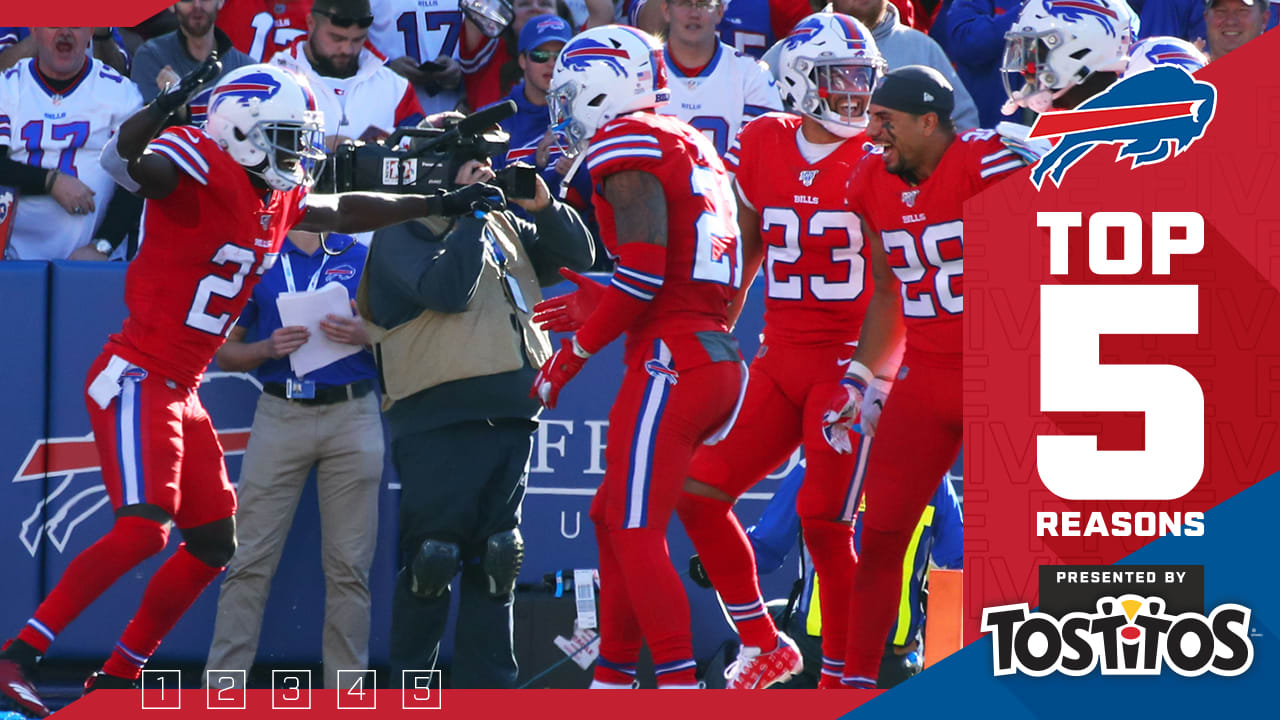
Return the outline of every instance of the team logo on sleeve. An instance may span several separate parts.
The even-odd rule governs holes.
[[[1031,180],[1039,189],[1046,176],[1057,186],[1070,168],[1099,145],[1119,145],[1117,160],[1131,158],[1133,168],[1162,162],[1184,152],[1205,133],[1214,116],[1217,89],[1210,83],[1196,79],[1178,66],[1167,65],[1124,78],[1073,110],[1045,113],[1039,116],[1029,132],[1029,138],[1058,138],[1056,145],[1038,161],[1031,174]]]

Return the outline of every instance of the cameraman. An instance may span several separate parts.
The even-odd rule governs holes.
[[[489,198],[468,208],[454,208],[457,217],[450,221],[435,218],[389,227],[375,234],[358,298],[360,313],[378,326],[370,328],[384,388],[383,407],[390,428],[392,459],[400,478],[400,569],[393,596],[391,659],[394,682],[414,687],[415,677],[405,678],[404,670],[433,670],[448,617],[451,582],[461,569],[461,598],[452,671],[452,687],[511,688],[517,677],[512,631],[513,590],[523,557],[523,543],[518,527],[539,403],[527,394],[538,368],[552,353],[549,336],[531,323],[531,309],[541,298],[541,288],[557,283],[561,266],[584,270],[593,263],[592,239],[575,209],[552,199],[545,183],[537,177],[535,198],[512,200],[534,219],[533,224],[506,210],[502,193],[495,187]],[[466,160],[455,175],[457,187],[486,182],[496,177],[487,160]]]

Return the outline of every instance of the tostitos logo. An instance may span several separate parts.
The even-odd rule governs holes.
[[[1236,604],[1219,605],[1207,616],[1199,612],[1166,613],[1167,604],[1160,598],[1128,594],[1098,599],[1095,612],[1072,612],[1059,617],[1031,611],[1026,603],[984,609],[981,630],[992,634],[994,676],[1024,674],[1038,677],[1058,673],[1079,677],[1097,670],[1103,675],[1159,675],[1167,668],[1187,678],[1210,673],[1222,676],[1238,676],[1253,664],[1253,648],[1249,635],[1250,609]]]

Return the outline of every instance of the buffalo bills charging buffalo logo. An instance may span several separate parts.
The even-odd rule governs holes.
[[[1118,19],[1118,13],[1102,0],[1047,0],[1044,4],[1046,10],[1053,16],[1071,22],[1079,22],[1089,18],[1096,19],[1104,28],[1109,35],[1114,37],[1116,33],[1116,23]]]
[[[783,40],[784,46],[789,51],[794,50],[800,45],[816,36],[823,28],[822,19],[811,17],[795,26],[790,34]]]
[[[1210,83],[1198,80],[1177,66],[1162,66],[1123,79],[1071,111],[1045,113],[1038,117],[1029,134],[1031,138],[1059,138],[1053,149],[1041,158],[1031,172],[1031,179],[1038,189],[1046,177],[1059,186],[1066,172],[1092,150],[1101,145],[1120,145],[1116,160],[1132,158],[1132,168],[1159,163],[1184,152],[1204,134],[1214,115],[1217,89]]]
[[[214,108],[223,101],[230,100],[243,104],[247,104],[254,99],[264,101],[274,97],[280,89],[280,83],[268,72],[257,72],[246,75],[235,82],[222,85],[215,88],[210,104],[210,109]]]
[[[560,53],[560,59],[566,68],[578,71],[584,71],[590,68],[592,62],[601,62],[611,69],[619,77],[628,77],[628,73],[621,60],[630,57],[625,49],[618,47],[613,47],[592,39],[581,39],[571,43]]]
[[[656,359],[651,359],[645,362],[645,370],[653,377],[664,381],[674,385],[678,383],[679,375],[675,370],[660,360]]]
[[[1180,66],[1189,72],[1195,72],[1203,67],[1201,59],[1194,56],[1179,46],[1172,43],[1154,43],[1147,47],[1142,54],[1155,66],[1168,65]]]

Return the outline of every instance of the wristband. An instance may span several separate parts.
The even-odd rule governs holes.
[[[576,356],[585,360],[591,357],[593,353],[589,352],[582,348],[575,335],[572,339],[572,350]]]
[[[875,376],[866,365],[853,359],[849,365],[845,375],[841,382],[843,384],[850,384],[857,388],[860,392],[864,392]]]

